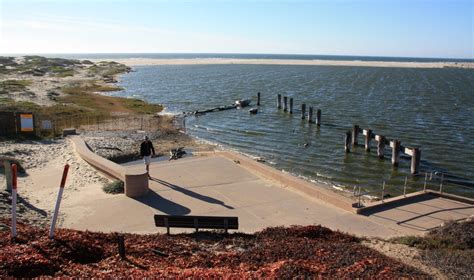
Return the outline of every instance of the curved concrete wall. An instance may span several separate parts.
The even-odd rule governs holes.
[[[91,151],[87,146],[83,139],[78,136],[69,136],[74,145],[76,151],[81,157],[83,159],[91,165],[103,172],[111,176],[124,182],[125,187],[125,195],[133,198],[145,195],[149,190],[148,174],[144,171],[130,170],[111,161],[99,156]]]

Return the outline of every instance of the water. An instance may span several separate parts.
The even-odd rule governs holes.
[[[362,147],[356,148],[349,155],[344,153],[343,144],[345,132],[357,123],[362,128],[371,128],[374,133],[401,140],[403,146],[420,146],[422,153],[421,172],[437,170],[461,177],[467,182],[474,179],[474,70],[449,68],[435,69],[317,66],[241,65],[165,65],[133,67],[136,71],[120,77],[120,85],[126,89],[115,94],[121,96],[132,96],[164,104],[170,112],[194,111],[230,104],[241,98],[252,98],[255,105],[257,90],[262,93],[262,105],[257,115],[250,115],[247,110],[234,110],[211,113],[197,117],[188,117],[187,122],[188,133],[192,135],[244,153],[265,158],[268,164],[306,179],[349,190],[359,186],[366,190],[380,190],[382,181],[386,181],[390,192],[400,193],[406,175],[410,175],[410,159],[401,159],[399,169],[392,169],[389,152],[385,161],[376,158],[375,141],[371,153],[367,154]],[[322,124],[320,128],[300,119],[300,106],[301,102],[322,110]],[[276,109],[276,97],[278,93],[294,98],[295,113],[291,115]],[[423,179],[409,176],[409,189],[421,188]],[[359,143],[363,143],[363,136],[359,136]],[[471,195],[473,190],[466,190]]]

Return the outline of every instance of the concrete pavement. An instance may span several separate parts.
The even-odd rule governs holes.
[[[95,188],[88,190],[88,194],[81,195],[81,200],[72,198],[64,202],[61,211],[66,215],[61,226],[71,228],[110,232],[110,231],[144,233],[167,232],[162,228],[155,228],[153,218],[154,213],[180,215],[194,215],[239,216],[239,231],[254,232],[270,226],[306,225],[319,224],[337,230],[361,236],[374,236],[384,238],[409,234],[422,234],[423,232],[397,223],[374,215],[361,216],[309,196],[298,190],[283,185],[274,180],[270,180],[222,155],[212,154],[207,156],[198,156],[185,158],[170,162],[166,161],[154,162],[151,166],[150,194],[134,199],[119,195],[109,195]],[[143,163],[128,168],[144,169]],[[474,214],[474,210],[467,208],[463,213]],[[181,232],[181,229],[172,229],[171,232]],[[386,213],[382,215],[391,216]]]

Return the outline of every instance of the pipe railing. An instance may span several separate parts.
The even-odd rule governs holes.
[[[425,192],[429,189],[432,190],[439,191],[439,193],[444,193],[442,192],[453,194],[452,192],[445,190],[449,187],[450,188],[455,188],[456,190],[465,189],[474,190],[474,188],[466,186],[453,183],[449,183],[444,181],[445,173],[440,173],[436,174],[432,172],[425,172],[424,180],[422,189],[415,188],[409,193],[413,193],[422,190]],[[362,204],[361,201],[363,197],[369,195],[375,195],[383,204],[388,189],[400,191],[400,187],[392,186],[387,186],[385,179],[382,183],[382,187],[381,190],[362,191],[360,186],[358,187],[355,186],[353,189],[353,195],[357,201],[357,207],[360,208]],[[403,195],[405,198],[407,194],[408,180],[408,176],[405,176],[403,188]],[[439,185],[434,186],[430,186],[429,182],[438,181],[432,176],[434,175],[440,176]],[[379,193],[382,196],[378,196]]]

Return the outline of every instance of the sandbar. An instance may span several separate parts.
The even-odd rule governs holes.
[[[114,59],[114,61],[130,66],[163,65],[226,65],[230,64],[251,65],[298,65],[329,66],[343,66],[376,67],[410,68],[463,68],[474,69],[474,62],[413,62],[391,61],[372,61],[350,60],[302,60],[280,59],[245,59],[223,58],[206,58],[184,59],[168,59],[146,58],[126,58],[122,59]],[[98,58],[96,62],[100,61]]]

